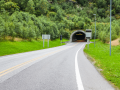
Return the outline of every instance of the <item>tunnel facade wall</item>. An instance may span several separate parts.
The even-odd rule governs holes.
[[[74,31],[71,35],[70,38],[70,42],[74,42],[73,38],[74,40],[74,35],[77,33],[83,33],[84,35],[84,39],[86,39],[85,36],[86,38],[86,33],[82,30],[76,30],[78,31]]]

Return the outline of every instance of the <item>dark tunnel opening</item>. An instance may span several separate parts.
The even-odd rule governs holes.
[[[85,33],[81,32],[77,32],[73,34],[72,38],[72,42],[84,42],[85,40]]]

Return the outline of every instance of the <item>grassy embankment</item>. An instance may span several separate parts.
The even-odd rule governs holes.
[[[25,52],[37,50],[43,49],[48,48],[47,45],[47,40],[45,43],[45,47],[43,48],[43,41],[30,41],[32,42],[26,41],[18,41],[20,42],[16,41],[15,42],[7,41],[1,41],[0,44],[0,56],[12,54]],[[60,40],[58,38],[57,40],[51,41],[49,41],[49,48],[59,46],[61,46]],[[68,41],[69,40],[63,39],[62,42]],[[62,45],[65,45],[65,43],[62,43]]]
[[[92,57],[92,61],[95,62],[95,66],[96,66],[101,69],[103,70],[101,72],[102,74],[107,80],[111,82],[120,89],[120,45],[118,46],[112,46],[112,54],[110,57],[109,50],[109,44],[103,44],[101,41],[97,40],[96,45],[96,47],[94,47],[94,43],[91,43],[89,46],[89,51],[87,48],[87,44],[84,50],[85,54],[86,52],[88,56]]]

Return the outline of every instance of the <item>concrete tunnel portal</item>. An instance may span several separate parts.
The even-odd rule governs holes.
[[[81,30],[76,30],[78,31],[75,31],[71,34],[70,39],[71,42],[79,42],[82,41],[80,42],[86,41],[86,33],[85,32]]]

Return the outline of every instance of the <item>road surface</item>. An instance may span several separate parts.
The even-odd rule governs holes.
[[[85,56],[83,52],[84,47],[86,43],[84,42],[80,43],[70,43],[66,45],[58,47],[41,50],[23,53],[5,56],[0,57],[0,90],[114,90],[114,89],[98,72],[95,68],[89,61]]]

